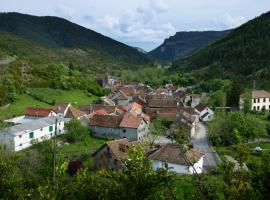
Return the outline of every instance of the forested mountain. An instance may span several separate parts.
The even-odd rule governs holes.
[[[55,17],[40,17],[16,13],[0,13],[0,31],[10,33],[28,41],[34,42],[35,46],[38,45],[43,48],[46,48],[46,51],[52,51],[53,55],[55,50],[64,49],[67,51],[73,51],[72,53],[76,54],[80,53],[80,58],[84,59],[89,56],[92,57],[93,61],[100,59],[107,59],[107,57],[112,57],[116,60],[122,61],[133,64],[144,64],[150,62],[147,56],[133,48],[110,38],[61,18]],[[25,50],[20,48],[30,48],[23,46],[16,48],[16,51],[23,51]],[[2,44],[1,49],[3,51],[10,51],[10,49],[4,48]],[[71,55],[68,52],[67,56]],[[108,64],[112,64],[109,61]]]
[[[174,69],[184,70],[188,71],[195,70],[199,70],[200,76],[204,78],[211,77],[218,78],[216,77],[229,78],[233,76],[240,75],[246,78],[251,77],[249,78],[270,80],[270,12],[268,12],[252,20],[237,28],[224,38],[205,48],[201,49],[190,56],[184,59],[177,60],[173,65]]]
[[[191,54],[192,53],[196,50],[212,43],[226,36],[230,31],[228,30],[226,31],[198,31],[182,32],[178,32],[173,36],[172,36],[165,40],[163,44],[148,53],[149,56],[156,59],[168,61],[173,61],[177,59],[179,59]]]

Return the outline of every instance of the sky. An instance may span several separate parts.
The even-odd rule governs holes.
[[[180,31],[224,30],[234,28],[261,14],[270,10],[270,0],[0,0],[0,12],[18,12],[41,16],[45,15],[62,17],[73,22],[81,25],[117,40],[132,46],[141,48],[147,51],[151,50],[163,43],[164,39],[169,37]]]

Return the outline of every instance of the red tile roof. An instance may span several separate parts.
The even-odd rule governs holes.
[[[89,119],[90,121],[90,125],[95,126],[105,127],[110,128],[118,128],[120,123],[121,123],[122,120],[122,116],[112,115],[94,115]]]
[[[201,112],[207,108],[208,106],[204,104],[201,103],[199,104],[196,106],[195,105],[195,109],[199,111],[200,112]]]
[[[50,115],[53,111],[52,109],[36,108],[28,107],[30,108],[27,108],[24,114],[24,115],[28,116],[41,117],[46,117]]]
[[[264,90],[256,90],[252,91],[252,98],[270,98],[270,93]]]
[[[119,126],[119,127],[128,128],[138,128],[143,119],[142,117],[134,116],[134,115],[130,113],[126,113],[123,118]]]
[[[150,95],[152,96],[147,96],[147,99],[146,97],[148,107],[155,108],[166,108],[177,107],[177,102],[175,98],[171,96],[167,95]]]
[[[83,112],[71,106],[72,107],[69,107],[65,117],[70,118],[79,118],[87,114]]]

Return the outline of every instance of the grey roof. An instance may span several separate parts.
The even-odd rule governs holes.
[[[58,121],[59,122],[68,121],[71,119],[67,119],[54,116],[50,116],[52,117],[39,118],[41,119],[34,120],[26,123],[20,124],[6,128],[5,128],[1,130],[0,129],[0,133],[7,133],[13,135],[18,135],[22,132],[26,132],[33,131],[46,127],[55,123],[55,120],[57,117]]]

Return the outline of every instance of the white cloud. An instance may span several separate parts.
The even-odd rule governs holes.
[[[225,14],[215,19],[214,18],[214,23],[218,26],[222,27],[226,29],[236,28],[237,27],[246,22],[248,20],[243,16],[233,16],[228,13],[225,13]]]
[[[108,29],[112,29],[112,30],[118,27],[120,23],[119,20],[119,18],[111,16],[112,15],[106,15],[105,17],[99,20],[101,25],[104,27],[102,28]]]
[[[164,0],[151,0],[151,5],[156,11],[163,12],[167,11],[169,7],[168,6],[165,2]]]

